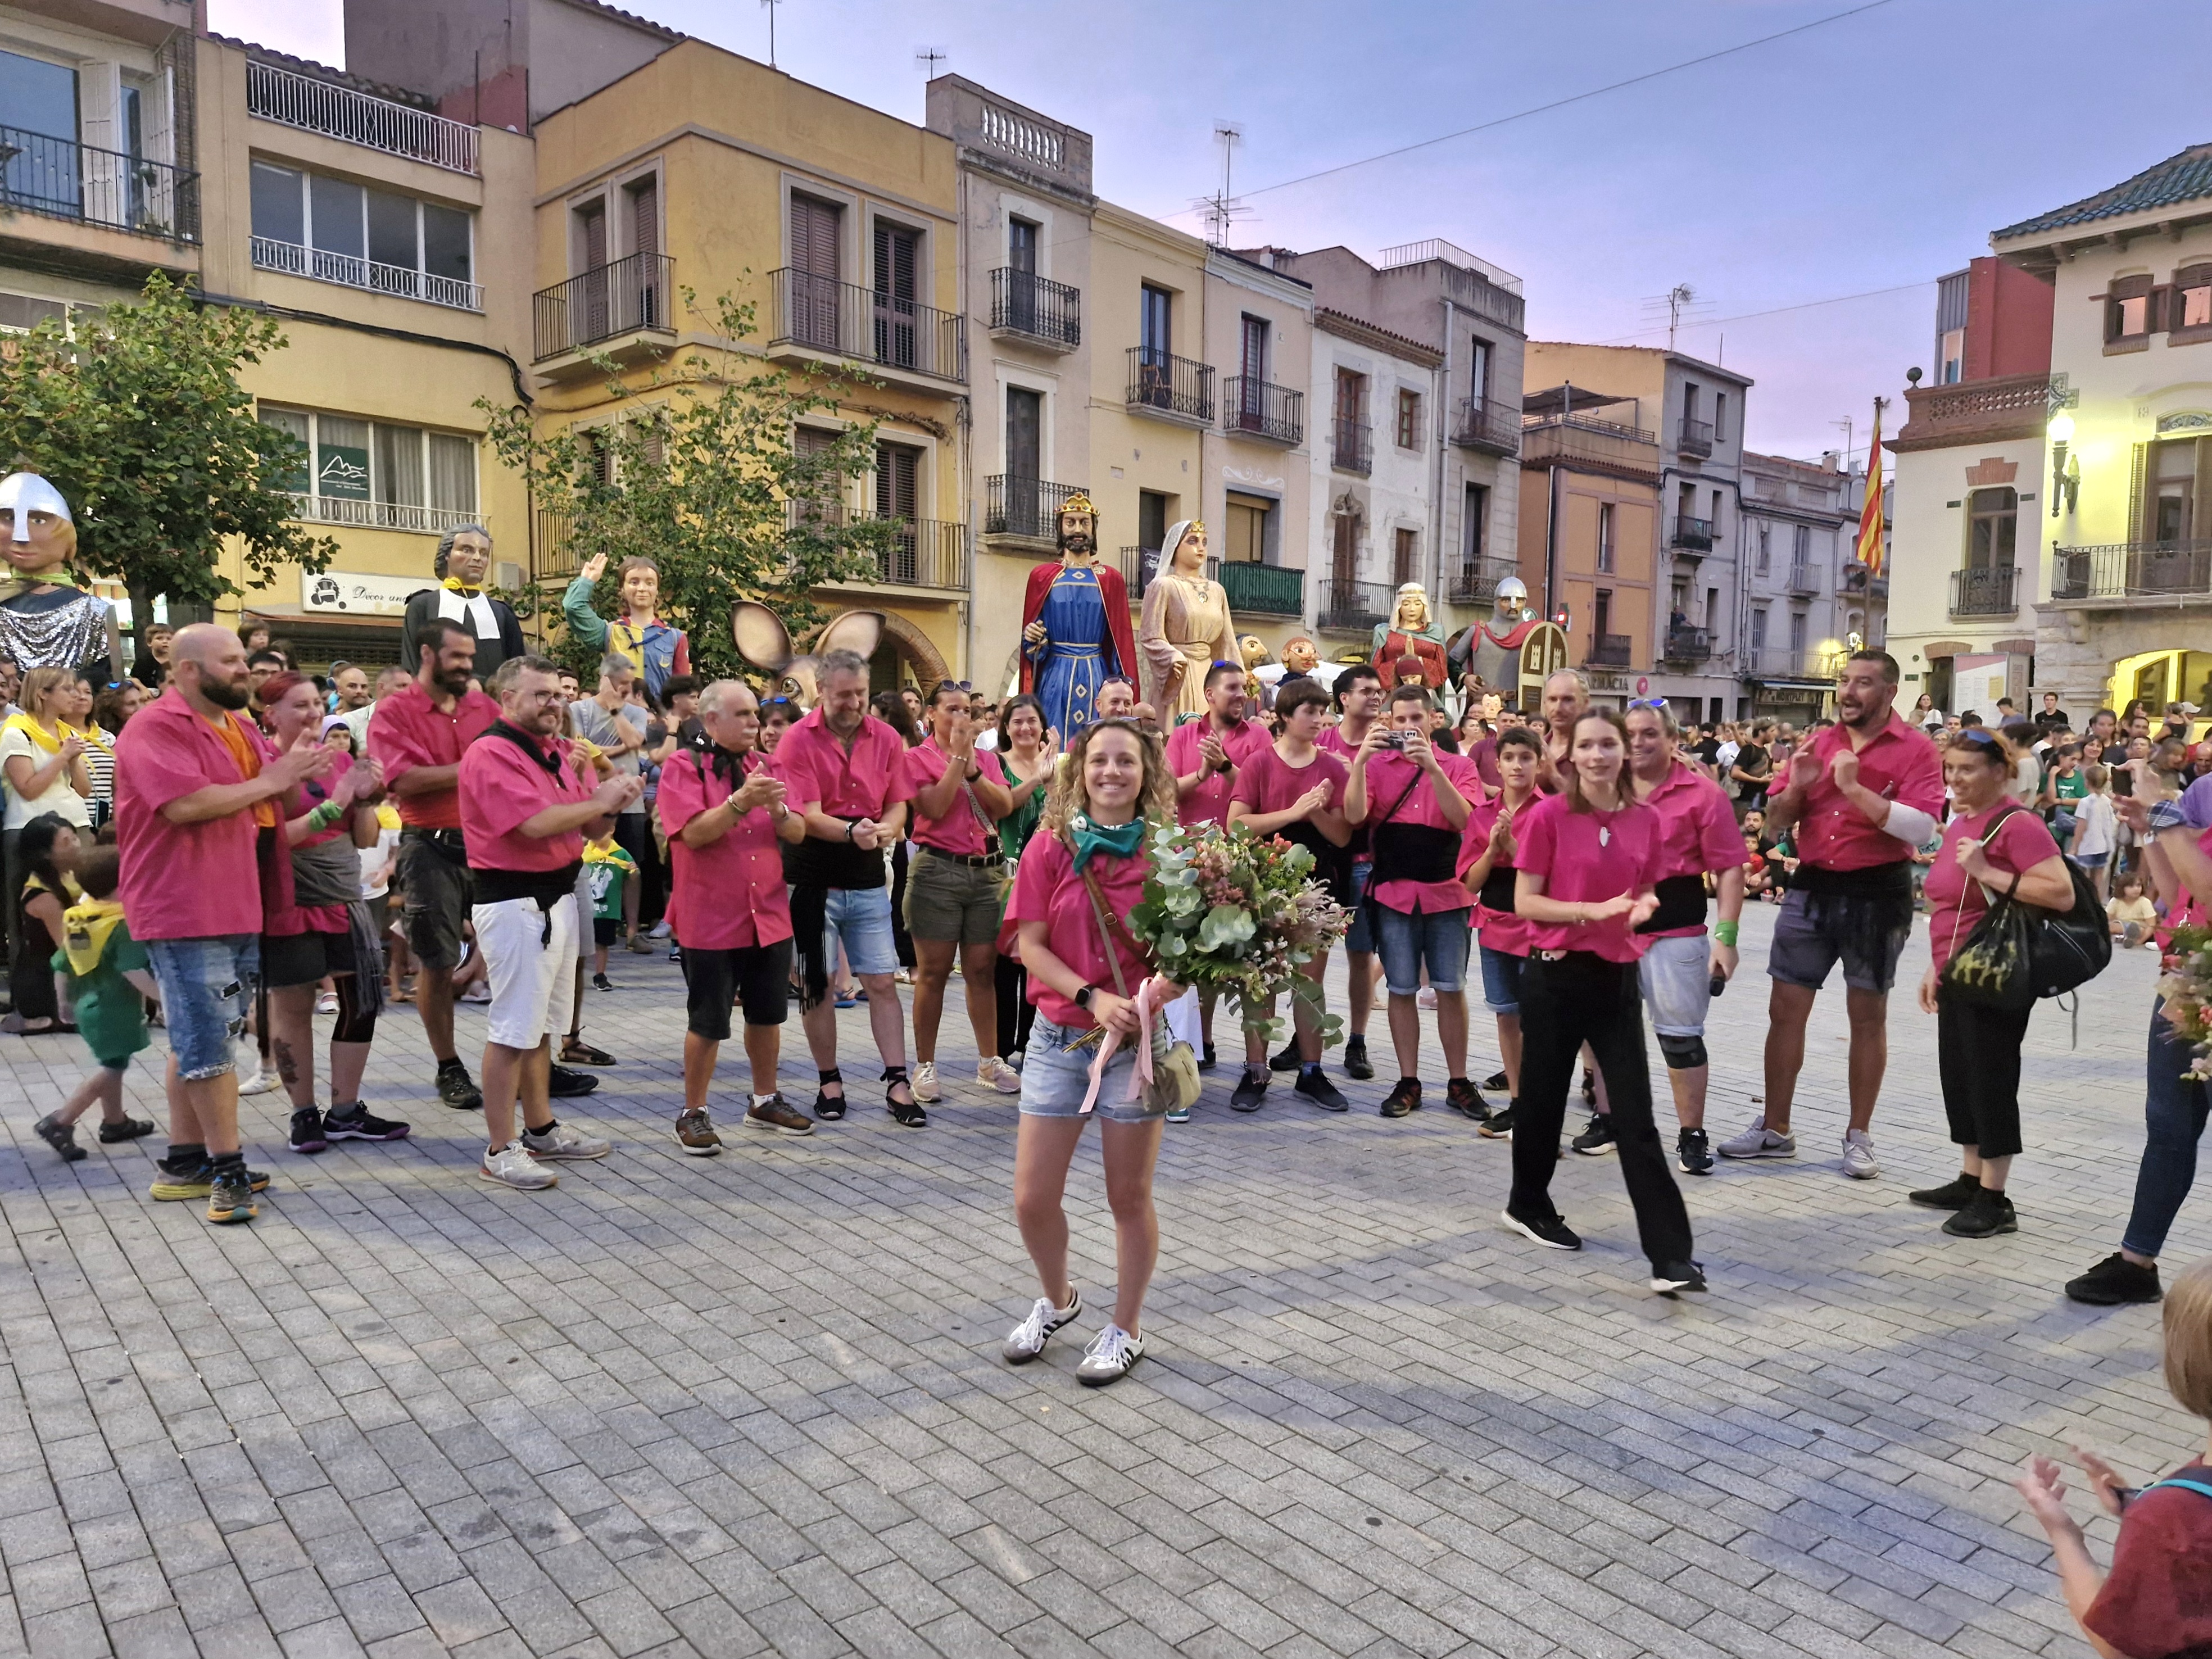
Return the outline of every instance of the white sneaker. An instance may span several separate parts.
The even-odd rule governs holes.
[[[669,921],[664,918],[649,930],[647,936],[654,940],[665,940],[671,936],[672,926]]]
[[[941,1098],[941,1088],[935,1063],[932,1061],[916,1063],[909,1079],[914,1097],[918,1103],[934,1103]]]
[[[239,1091],[240,1097],[253,1096],[272,1091],[282,1086],[280,1076],[262,1067],[257,1052],[249,1050],[246,1056],[238,1063]]]
[[[489,1005],[492,1000],[492,994],[486,981],[480,979],[471,983],[460,994],[458,1000],[461,1003],[471,1006]]]
[[[1002,1346],[1002,1353],[1009,1364],[1023,1364],[1039,1357],[1053,1334],[1080,1316],[1082,1304],[1079,1292],[1071,1288],[1071,1304],[1065,1309],[1055,1308],[1048,1298],[1038,1297],[1027,1318],[1012,1330]]]
[[[606,1158],[611,1151],[611,1141],[586,1136],[569,1125],[556,1121],[547,1132],[541,1133],[526,1129],[518,1144],[538,1159],[591,1160]]]
[[[324,991],[318,995],[314,1010],[317,1014],[335,1014],[338,1010],[338,1000],[335,991]]]
[[[1867,1180],[1876,1178],[1881,1172],[1870,1133],[1865,1130],[1848,1129],[1844,1138],[1842,1161],[1842,1172],[1852,1179]]]
[[[1762,1119],[1753,1121],[1744,1132],[1719,1144],[1716,1149],[1721,1157],[1734,1159],[1762,1158],[1790,1158],[1796,1156],[1796,1150],[1794,1134],[1778,1133],[1766,1128]]]
[[[1437,1006],[1437,993],[1431,986],[1422,986],[1417,994],[1417,1006],[1423,1010],[1434,1011]]]
[[[1092,1340],[1077,1370],[1078,1379],[1087,1386],[1105,1386],[1124,1376],[1142,1356],[1145,1348],[1141,1337],[1133,1335],[1109,1322]]]
[[[976,1076],[977,1084],[990,1087],[1003,1094],[1019,1094],[1022,1085],[1019,1074],[1003,1060],[996,1056],[988,1056],[979,1062]]]
[[[557,1185],[558,1175],[538,1164],[520,1139],[483,1157],[479,1174],[483,1180],[523,1190],[542,1190]]]

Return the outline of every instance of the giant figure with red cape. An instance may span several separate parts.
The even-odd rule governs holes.
[[[1037,565],[1030,573],[1024,607],[1020,686],[1042,703],[1048,727],[1067,736],[1095,721],[1100,686],[1116,675],[1135,681],[1137,660],[1126,585],[1120,570],[1097,563],[1097,512],[1086,496],[1077,493],[1061,504],[1056,522],[1060,562]]]

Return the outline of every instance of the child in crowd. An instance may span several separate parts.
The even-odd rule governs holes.
[[[1746,895],[1769,902],[1775,902],[1775,896],[1770,890],[1766,868],[1766,860],[1760,849],[1759,835],[1747,823],[1743,836],[1745,852]]]
[[[2212,1582],[2212,1446],[2165,1479],[2130,1490],[2109,1462],[2078,1446],[2071,1449],[2100,1505],[2120,1522],[2110,1574],[2099,1571],[2082,1533],[2067,1510],[2058,1466],[2040,1455],[2032,1458],[2015,1486],[2050,1540],[2068,1609],[2098,1655],[2137,1659],[2172,1659],[2212,1651],[2212,1601],[2203,1588]],[[2192,1415],[2212,1419],[2212,1259],[2199,1261],[2179,1275],[2164,1297],[2165,1381],[2174,1398]]]
[[[144,999],[157,995],[145,948],[132,939],[115,894],[119,880],[120,855],[112,844],[87,850],[75,874],[83,898],[63,914],[64,945],[52,956],[53,970],[65,974],[79,1030],[94,1056],[94,1068],[60,1108],[35,1123],[35,1132],[66,1161],[76,1161],[88,1155],[75,1140],[75,1125],[96,1101],[102,1109],[99,1140],[112,1145],[151,1134],[156,1125],[125,1115],[121,1086],[131,1055],[149,1046]]]
[[[2081,770],[2085,793],[2073,805],[2074,829],[2069,852],[2075,862],[2090,875],[2100,901],[2109,896],[2111,866],[2117,841],[2118,818],[2110,793],[2111,773],[2102,764],[2091,764]]]
[[[2132,872],[2119,878],[2118,894],[2106,902],[2112,933],[2126,948],[2138,948],[2148,943],[2157,920],[2156,908],[2145,893],[2142,875]]]
[[[638,866],[629,854],[616,844],[611,827],[599,837],[586,842],[582,856],[592,898],[594,951],[592,985],[604,993],[615,989],[606,973],[610,948],[622,935],[623,927],[623,903],[626,884],[638,875]]]

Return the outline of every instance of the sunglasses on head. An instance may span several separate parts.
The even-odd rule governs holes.
[[[1647,710],[1664,712],[1668,706],[1664,698],[1645,698],[1632,700],[1626,705],[1628,711]]]
[[[1954,734],[1954,740],[1966,742],[1986,747],[1994,751],[2001,748],[2001,741],[1996,735],[1982,727],[1962,728]]]

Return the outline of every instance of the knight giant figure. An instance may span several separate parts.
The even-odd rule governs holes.
[[[73,516],[66,501],[49,480],[24,471],[0,480],[0,547],[5,550],[8,573],[0,582],[0,648],[22,669],[49,666],[86,671],[98,685],[122,679],[123,656],[112,605],[63,580],[78,544]]]

